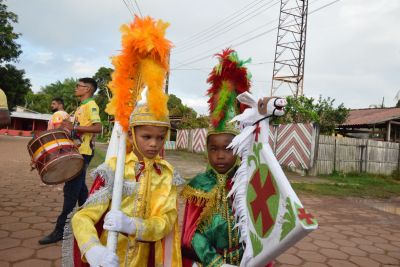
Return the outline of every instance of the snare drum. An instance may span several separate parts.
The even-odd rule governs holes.
[[[84,161],[82,156],[79,152],[73,141],[65,131],[61,130],[48,130],[35,137],[29,142],[27,147],[32,159],[32,163],[38,171],[42,181],[46,184],[59,184],[71,180],[80,174],[84,165]]]

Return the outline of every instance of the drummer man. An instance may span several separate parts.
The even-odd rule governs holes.
[[[52,99],[51,106],[51,111],[54,113],[48,123],[48,130],[55,129],[59,128],[64,120],[69,120],[70,118],[69,114],[68,113],[64,111],[64,102],[62,98],[56,97]]]
[[[61,214],[58,216],[56,225],[53,232],[39,240],[39,244],[50,244],[62,240],[64,227],[68,214],[73,210],[77,202],[79,206],[84,204],[88,196],[88,190],[85,182],[86,170],[93,156],[94,147],[93,142],[94,135],[101,132],[102,128],[99,113],[99,108],[93,98],[93,96],[97,88],[97,82],[91,78],[81,78],[76,85],[75,90],[75,94],[80,100],[80,104],[75,113],[74,124],[66,120],[61,123],[61,127],[74,133],[75,137],[79,138],[81,142],[79,146],[79,153],[84,157],[85,164],[81,174],[72,180],[65,183],[63,190],[64,194],[64,199],[63,208]]]

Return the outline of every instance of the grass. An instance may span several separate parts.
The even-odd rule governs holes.
[[[106,153],[102,150],[97,147],[95,149],[94,156],[91,161],[88,168],[89,170],[94,168],[103,163],[104,162]]]
[[[390,177],[379,176],[368,174],[348,174],[344,175],[336,174],[322,177],[327,180],[327,183],[293,183],[292,185],[295,191],[317,195],[325,195],[343,197],[352,197],[375,198],[388,198],[398,196],[400,196],[400,182]]]
[[[197,161],[202,162],[205,164],[207,164],[207,158],[205,153],[194,153],[181,150],[167,150],[166,152],[166,156],[168,159],[168,156],[174,156],[186,161],[188,160],[191,161]]]

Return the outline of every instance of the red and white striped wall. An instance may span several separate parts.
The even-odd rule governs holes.
[[[179,149],[188,149],[189,131],[191,130],[179,130],[177,131],[176,148]]]
[[[191,151],[198,153],[204,152],[206,149],[206,143],[207,129],[203,128],[199,128],[201,129],[197,129],[191,130],[192,143],[191,141],[192,147]]]
[[[311,166],[312,143],[314,142],[313,137],[314,127],[310,122],[309,124],[297,124],[279,125],[276,143],[276,147],[275,154],[279,162],[283,166],[287,166],[292,168],[305,169],[309,169]]]
[[[312,167],[313,157],[316,138],[316,128],[310,123],[307,124],[270,125],[269,138],[269,144],[276,157],[281,165],[287,167],[299,169],[308,169]],[[206,143],[207,129],[203,128],[204,129],[182,130],[178,130],[177,134],[176,149],[183,149],[199,153],[206,151]]]

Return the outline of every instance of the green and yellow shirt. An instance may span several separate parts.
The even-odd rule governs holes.
[[[93,98],[89,98],[81,102],[81,105],[77,109],[75,115],[75,124],[77,121],[79,126],[91,126],[96,123],[101,123],[99,112],[99,108]],[[92,140],[95,134],[91,133],[82,133],[81,138],[82,143],[79,147],[80,154],[92,155],[93,151],[93,145]]]

